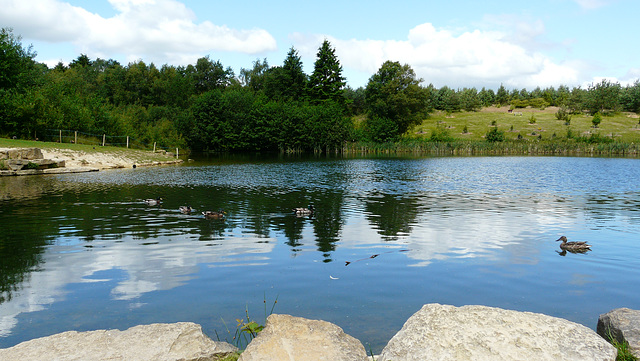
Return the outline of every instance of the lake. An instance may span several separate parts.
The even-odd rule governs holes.
[[[178,166],[110,170],[93,173],[0,178],[0,349],[27,340],[70,330],[125,329],[138,324],[186,321],[198,322],[212,339],[230,340],[239,319],[248,316],[260,323],[272,312],[334,322],[376,354],[422,304],[482,305],[542,313],[570,320],[595,329],[599,315],[617,307],[640,308],[640,159],[559,157],[272,157],[224,156],[205,158]],[[572,240],[588,241],[594,249],[586,254],[562,253],[556,240],[563,235]],[[205,220],[200,211],[226,210],[226,220]],[[296,217],[290,209],[313,205],[316,211],[311,217]],[[162,206],[147,206],[143,199],[163,197]],[[197,211],[187,216],[178,211],[180,205],[190,205]]]

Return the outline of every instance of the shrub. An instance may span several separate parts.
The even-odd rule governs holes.
[[[600,113],[598,112],[596,113],[595,113],[592,119],[592,123],[594,128],[598,128],[598,127],[602,120],[602,117]]]
[[[566,107],[560,107],[556,113],[555,114],[556,119],[565,121],[565,125],[569,125],[571,120],[571,115],[569,111],[568,111]]]
[[[589,137],[585,136],[577,138],[577,141],[586,143],[591,144],[596,144],[611,143],[613,142],[613,138],[600,135],[599,133],[591,133]]]
[[[33,162],[28,162],[26,166],[26,169],[39,169],[39,165]]]
[[[505,136],[504,132],[499,130],[496,125],[496,127],[494,127],[486,133],[485,139],[489,142],[501,142],[505,140]]]
[[[442,127],[438,127],[432,131],[430,138],[431,141],[442,142],[449,142],[453,140],[453,137],[450,135],[448,130]]]

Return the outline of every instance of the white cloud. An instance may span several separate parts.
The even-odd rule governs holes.
[[[406,40],[346,40],[329,38],[343,67],[374,74],[385,61],[389,60],[409,64],[418,76],[438,87],[446,85],[454,88],[476,86],[480,84],[498,87],[501,83],[515,87],[556,86],[562,84],[576,84],[579,80],[579,65],[568,63],[557,63],[540,52],[531,51],[509,40],[508,36],[501,32],[476,30],[455,34],[451,31],[435,28],[430,22],[411,28]],[[315,56],[315,52],[322,40],[322,36],[304,36],[297,34],[293,36],[301,53],[310,56]],[[530,32],[536,34],[540,32],[538,24]]]
[[[217,25],[207,21],[197,23],[195,14],[183,4],[174,0],[109,0],[117,13],[114,17],[106,18],[58,0],[9,0],[4,2],[3,10],[0,14],[0,23],[13,27],[16,32],[26,38],[44,40],[53,43],[72,41],[81,53],[86,53],[91,57],[113,58],[115,54],[126,54],[130,60],[141,59],[163,63],[187,62],[194,63],[196,59],[213,51],[226,51],[250,54],[256,54],[276,49],[276,40],[264,29],[233,29],[223,25]]]

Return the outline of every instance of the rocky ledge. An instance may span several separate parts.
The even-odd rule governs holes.
[[[379,355],[373,358],[377,361],[457,360],[615,360],[617,352],[615,348],[592,330],[584,326],[562,319],[540,314],[507,310],[483,306],[468,306],[458,307],[436,304],[427,304],[410,318]],[[214,342],[202,333],[200,326],[192,323],[138,325],[125,331],[111,330],[84,332],[68,332],[24,342],[8,349],[0,349],[0,360],[153,360],[174,360],[193,361],[218,360],[238,350],[225,342]],[[361,342],[346,333],[339,327],[328,322],[274,314],[268,317],[265,327],[239,357],[239,361],[269,360],[360,361],[370,360]],[[616,330],[621,329],[622,337],[638,334],[637,310],[619,309],[609,313],[598,327],[617,336]],[[636,343],[629,348],[637,350],[637,340],[622,340]]]
[[[102,169],[109,169],[116,168],[153,166],[177,164],[182,162],[182,160],[153,161],[137,163],[133,160],[98,152],[99,156],[91,156],[85,153],[67,150],[59,151],[46,150],[47,158],[44,152],[38,148],[10,148],[8,149],[0,149],[0,176],[32,175],[43,174],[74,173],[98,171]]]

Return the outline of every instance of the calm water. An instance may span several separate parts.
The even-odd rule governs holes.
[[[208,335],[225,340],[247,308],[252,318],[262,323],[277,299],[274,312],[331,321],[378,352],[410,316],[426,303],[461,305],[476,304],[543,313],[575,321],[594,329],[599,315],[616,307],[640,308],[640,159],[533,157],[458,157],[454,158],[313,159],[212,159],[173,167],[129,169],[70,175],[0,178],[0,347],[8,347],[29,339],[70,330],[123,329],[142,323],[192,321],[201,324]],[[587,254],[559,254],[557,237],[590,241],[594,250]],[[311,204],[318,210],[312,218],[296,218],[289,209]],[[226,221],[203,219],[200,210],[226,210]],[[164,197],[162,207],[147,207],[141,200]],[[182,215],[177,207],[188,204],[199,211],[193,215]]]

